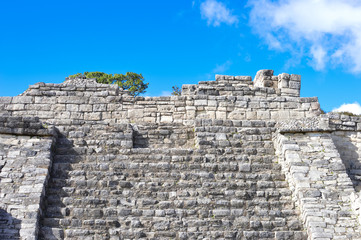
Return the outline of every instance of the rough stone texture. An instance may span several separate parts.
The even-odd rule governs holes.
[[[38,239],[39,222],[42,200],[45,194],[45,187],[47,183],[52,162],[51,148],[56,136],[53,129],[43,127],[39,120],[35,118],[23,117],[0,117],[0,202],[0,239]]]
[[[360,187],[360,142],[361,118],[332,114],[322,115],[317,98],[300,98],[300,76],[287,74],[273,75],[273,70],[262,70],[257,73],[254,83],[249,76],[216,76],[216,81],[201,82],[197,85],[182,85],[182,96],[164,97],[133,97],[115,85],[98,84],[94,79],[68,79],[62,84],[36,83],[18,97],[0,97],[0,239],[230,239],[359,239],[358,220],[361,208]]]
[[[307,230],[310,239],[354,239],[359,237],[359,225],[357,219],[356,213],[352,211],[352,204],[350,200],[350,194],[354,192],[351,181],[346,172],[346,168],[342,161],[330,134],[331,133],[317,133],[279,134],[276,139],[279,159],[294,195],[294,200],[297,201],[301,209],[303,222],[305,223]]]

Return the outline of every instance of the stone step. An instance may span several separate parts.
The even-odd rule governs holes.
[[[142,189],[147,187],[171,189],[177,189],[186,186],[188,186],[193,189],[201,187],[210,189],[218,187],[227,190],[239,191],[240,190],[256,190],[261,191],[268,190],[272,190],[276,192],[282,189],[286,190],[288,186],[285,181],[269,180],[245,180],[241,179],[238,181],[234,181],[234,179],[230,179],[231,175],[218,179],[207,177],[209,178],[195,178],[191,175],[175,176],[169,176],[168,172],[163,175],[159,175],[159,173],[151,173],[140,176],[138,172],[133,175],[126,178],[122,178],[104,179],[100,177],[85,176],[81,176],[69,178],[53,178],[49,183],[49,189],[55,189],[61,187],[76,187],[80,189],[90,187],[93,189],[99,188],[100,189],[106,187],[119,189],[136,188]],[[105,174],[100,172],[98,176]],[[224,172],[220,174],[224,177]],[[167,177],[167,181],[163,179]]]
[[[282,173],[280,165],[276,163],[271,137],[266,130],[248,128],[232,135],[231,128],[219,128],[226,131],[231,144],[238,144],[233,148],[216,149],[217,146],[204,149],[144,148],[122,149],[115,146],[90,146],[97,141],[89,136],[66,141],[57,147],[47,193],[46,205],[42,222],[44,239],[78,239],[90,236],[122,237],[126,239],[167,239],[171,238],[184,239],[195,239],[200,236],[212,239],[218,238],[231,239],[238,237],[244,239],[292,239],[294,233],[303,229],[298,218],[299,214],[292,200],[292,194]]]
[[[154,151],[134,152],[127,150],[122,149],[118,146],[112,149],[99,147],[98,148],[84,147],[72,147],[56,148],[55,156],[68,156],[75,155],[73,156],[84,155],[84,156],[91,155],[105,155],[110,153],[114,153],[114,149],[116,154],[118,154],[135,157],[138,156],[145,156],[151,154],[157,155],[178,156],[198,156],[206,154],[228,155],[237,154],[241,154],[256,155],[257,153],[265,155],[274,155],[273,147],[252,145],[244,145],[238,141],[225,141],[229,144],[239,144],[239,146],[235,146],[230,149],[223,150],[218,150],[218,154],[216,149],[195,149],[194,153],[181,152],[179,153],[174,153],[167,151]],[[204,141],[199,143],[201,146],[209,144],[209,145],[218,146],[218,145],[214,143],[218,141]],[[158,150],[162,150],[162,148],[158,148]],[[139,148],[142,149],[147,149],[145,148]]]
[[[255,178],[266,179],[272,179],[276,177],[275,179],[284,179],[281,174],[273,171],[279,169],[279,166],[271,163],[252,163],[254,164],[242,163],[239,164],[235,163],[231,164],[225,163],[195,163],[191,162],[181,163],[166,163],[168,162],[157,163],[149,162],[151,163],[126,162],[117,164],[101,163],[103,164],[96,163],[92,163],[73,164],[60,162],[60,163],[53,163],[52,175],[57,176],[86,176],[95,176],[102,173],[111,171],[115,175],[123,174],[123,171],[127,170],[127,175],[131,174],[132,176],[136,171],[140,174],[145,174],[157,171],[153,173],[170,173],[178,175],[174,177],[180,176],[180,174],[187,175],[197,178],[213,178],[222,174],[231,178],[242,179],[247,179],[248,175],[251,179]]]
[[[174,227],[175,230],[186,229],[189,227],[193,227],[197,229],[210,229],[221,224],[225,224],[227,220],[226,219],[212,216],[208,218],[207,217],[199,218],[188,218],[183,215],[175,213],[173,218],[171,217],[142,217],[146,220],[142,222],[138,220],[140,218],[133,218],[121,217],[124,222],[128,222],[129,225],[119,223],[119,220],[114,217],[109,217],[108,219],[98,218],[92,218],[92,216],[84,216],[92,219],[88,220],[79,221],[73,218],[44,218],[42,223],[48,227],[55,228],[61,228],[65,229],[71,227],[71,229],[80,229],[85,226],[91,227],[91,229],[104,229],[104,226],[110,227],[114,229],[117,226],[124,230],[130,230],[136,228],[136,229],[150,232],[154,231],[156,226],[152,226],[151,221],[157,221],[170,222]],[[244,231],[250,231],[254,230],[259,231],[286,231],[290,229],[294,231],[298,231],[302,228],[296,224],[286,226],[284,221],[254,218],[251,220],[246,217],[237,217],[233,219],[234,225],[224,225],[225,230],[241,230],[237,228],[240,228]],[[177,217],[182,217],[184,221],[177,223],[177,222]],[[161,211],[156,210],[159,215]],[[78,227],[75,225],[82,225]]]
[[[298,221],[297,211],[293,211],[286,214],[281,213],[276,216],[270,212],[275,210],[265,208],[260,210],[246,210],[242,208],[233,208],[231,209],[214,207],[206,211],[202,210],[203,205],[191,207],[187,207],[168,209],[150,208],[132,208],[124,206],[114,207],[95,207],[91,205],[85,206],[74,206],[66,208],[55,207],[50,207],[44,214],[44,218],[64,218],[68,217],[74,219],[94,219],[96,218],[107,219],[118,216],[132,218],[139,217],[143,218],[150,217],[165,217],[166,215],[171,218],[181,217],[185,219],[192,216],[196,217],[202,215],[201,219],[219,219],[238,220],[246,218],[251,218],[252,220],[267,221],[271,222],[274,221],[282,221],[285,223],[291,220]],[[107,216],[110,210],[113,212],[111,216]]]
[[[78,239],[93,235],[97,232],[100,236],[113,237],[123,239],[160,239],[197,239],[206,237],[210,239],[241,239],[252,240],[261,239],[265,240],[270,239],[274,240],[299,239],[307,239],[307,235],[306,232],[300,231],[278,231],[274,232],[268,231],[242,231],[238,229],[231,229],[224,231],[219,231],[215,229],[212,230],[208,227],[190,227],[186,228],[187,232],[181,231],[165,231],[160,230],[156,232],[150,232],[146,229],[138,227],[132,229],[122,228],[117,228],[110,231],[104,230],[93,230],[93,227],[89,230],[73,229],[65,229],[53,227],[42,228],[42,239],[46,239],[51,240],[67,238],[68,239]],[[99,222],[91,221],[90,224],[95,223],[91,226],[97,225],[104,226],[102,221]],[[167,227],[167,222],[163,227],[161,223],[157,225],[158,228]],[[129,223],[133,225],[137,223]]]
[[[262,191],[258,190],[250,190],[246,189],[242,190],[227,190],[225,189],[217,192],[213,189],[204,190],[201,185],[200,188],[192,188],[183,192],[181,187],[177,186],[179,188],[164,189],[157,193],[151,190],[158,188],[150,185],[134,190],[110,188],[109,190],[95,189],[90,190],[86,188],[69,187],[49,188],[49,193],[52,193],[47,198],[48,204],[56,204],[63,200],[65,205],[69,204],[73,204],[73,202],[83,202],[83,198],[87,201],[95,201],[97,204],[102,201],[108,199],[119,199],[131,197],[137,195],[139,199],[145,197],[157,199],[160,201],[170,201],[181,200],[187,201],[194,198],[194,204],[203,204],[204,200],[210,204],[225,204],[225,206],[232,205],[237,203],[244,205],[244,201],[248,201],[259,202],[271,200],[279,201],[279,204],[285,204],[290,200],[291,196],[287,190],[281,191],[275,191],[271,189]],[[107,196],[106,198],[102,197],[102,194]],[[273,206],[277,203],[272,202]],[[72,201],[71,197],[76,199]],[[94,195],[89,195],[90,192]],[[218,201],[223,198],[223,201]],[[294,206],[291,203],[290,206]],[[182,184],[177,184],[182,186]]]
[[[164,208],[164,206],[168,206],[172,207],[180,206],[183,208],[192,208],[189,206],[208,206],[208,208],[213,209],[221,207],[232,208],[240,207],[239,208],[255,207],[259,210],[270,211],[272,210],[277,211],[290,211],[291,215],[299,211],[294,210],[294,204],[290,203],[290,197],[268,197],[260,198],[262,197],[253,198],[249,195],[247,195],[229,200],[224,200],[225,196],[224,194],[219,194],[216,192],[210,192],[210,198],[205,197],[197,199],[185,197],[179,197],[177,200],[165,198],[157,198],[152,196],[153,192],[145,192],[144,195],[138,196],[139,200],[138,202],[128,202],[118,199],[124,199],[125,196],[114,194],[120,191],[109,191],[108,199],[94,198],[94,196],[99,196],[105,192],[99,191],[92,191],[94,195],[90,198],[85,195],[90,193],[87,189],[79,190],[73,195],[64,195],[49,197],[48,207],[67,206],[70,208],[79,207],[108,207],[113,205],[125,207],[136,205],[140,210],[149,208],[152,202],[154,205],[154,209],[159,208]],[[134,192],[129,192],[128,197],[134,195]],[[272,203],[268,203],[269,200]]]
[[[104,169],[100,169],[99,166],[94,166],[88,165],[75,167],[64,163],[56,164],[57,169],[53,169],[52,173],[54,177],[51,181],[56,181],[60,179],[78,179],[113,181],[129,180],[136,181],[141,180],[145,177],[154,179],[161,178],[166,178],[170,181],[189,180],[223,181],[234,182],[240,184],[244,182],[273,181],[285,181],[285,177],[282,173],[278,173],[272,170],[277,169],[277,168],[271,165],[262,164],[230,165],[208,164],[204,167],[199,167],[199,165],[192,165],[186,166],[176,165],[178,166],[171,165],[168,167],[152,167],[147,164],[124,165],[116,167],[104,167]],[[102,174],[107,174],[109,171],[113,173],[111,178],[102,178]],[[266,169],[264,172],[259,169],[262,167]]]

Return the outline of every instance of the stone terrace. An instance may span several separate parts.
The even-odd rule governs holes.
[[[361,118],[333,115],[322,115],[317,98],[300,98],[301,79],[299,75],[281,74],[273,77],[273,70],[260,70],[254,80],[247,76],[216,76],[216,81],[201,82],[197,85],[182,85],[182,96],[162,97],[133,97],[116,86],[99,84],[93,79],[68,79],[62,84],[36,83],[18,97],[0,97],[0,239],[224,239],[360,239],[359,224],[361,200],[359,196],[361,173],[360,155],[361,151]]]

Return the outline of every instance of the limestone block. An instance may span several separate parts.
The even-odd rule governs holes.
[[[320,105],[319,102],[312,102],[311,105],[311,109],[314,110],[320,109]]]
[[[289,87],[289,83],[290,75],[285,73],[278,75],[278,88],[287,88]]]
[[[300,95],[300,91],[298,89],[282,88],[281,91],[281,95],[284,96],[291,96],[298,97]]]
[[[260,108],[260,103],[257,101],[252,101],[248,103],[248,108],[255,109],[256,109]]]
[[[342,123],[342,125],[348,127],[352,127],[352,130],[355,126],[356,128],[356,122],[348,121],[346,121]]]
[[[12,97],[0,97],[0,104],[10,104],[12,100]]]
[[[216,119],[227,119],[227,113],[224,111],[216,111]]]
[[[59,112],[61,111],[55,113],[55,117],[59,119],[70,119],[71,113],[69,112]]]
[[[278,112],[278,115],[279,119],[289,119],[290,117],[290,111],[286,110],[282,110]]]
[[[136,119],[143,118],[144,114],[144,109],[129,109],[128,112],[128,118],[132,119]]]
[[[241,108],[247,108],[248,103],[246,102],[248,101],[238,100],[235,102],[235,106]]]
[[[206,99],[197,99],[195,100],[194,101],[194,106],[207,106],[208,104],[208,100]]]
[[[290,111],[290,117],[293,119],[297,119],[304,118],[305,116],[305,112],[303,111]]]
[[[65,103],[80,104],[86,104],[87,102],[87,98],[76,96],[67,96],[65,100],[67,102]]]
[[[300,82],[301,80],[301,75],[293,74],[291,74],[290,79],[291,81],[295,81]]]
[[[247,111],[246,114],[246,119],[248,120],[252,120],[257,119],[257,113],[253,111]]]
[[[308,110],[310,109],[311,105],[310,103],[302,103],[301,105],[301,109]]]
[[[89,120],[94,121],[101,120],[102,118],[102,113],[100,112],[91,112],[89,113],[84,113],[84,120]]]
[[[230,210],[226,209],[215,209],[217,210],[213,210],[212,212],[215,217],[220,217],[229,216],[230,214]]]
[[[260,108],[269,109],[270,102],[269,104],[269,102],[261,101],[260,104]]]
[[[280,78],[278,81],[278,88],[288,88],[288,79]]]
[[[241,120],[246,119],[246,112],[244,111],[233,111],[234,112],[230,112],[228,115],[228,119],[237,120]]]
[[[89,96],[89,102],[87,103],[91,104],[95,104],[106,103],[104,104],[108,103],[107,100],[107,98],[101,97],[95,97],[91,96],[90,98]],[[131,98],[128,100],[133,101],[134,101],[134,98]],[[123,101],[124,100],[125,101],[128,99],[124,97]]]
[[[6,105],[5,109],[8,110],[12,110],[16,111],[21,110],[25,110],[25,104],[8,104],[10,105]]]
[[[19,103],[24,104],[30,103],[28,104],[30,104],[34,102],[34,97],[28,96],[17,96],[12,98],[12,103],[15,104]]]
[[[26,104],[25,106],[26,110],[37,110],[50,111],[51,109],[51,105],[49,104]]]
[[[259,71],[258,71],[254,79],[254,86],[257,87],[266,87],[265,84],[268,86],[271,84],[273,84],[272,79],[273,74],[273,70],[261,70]]]
[[[252,81],[252,77],[250,76],[235,76],[234,78],[235,80],[244,81]]]
[[[301,83],[297,81],[289,81],[289,88],[294,89],[295,89],[299,90],[301,87]]]
[[[218,104],[219,103],[215,100],[208,100],[207,105],[210,107],[216,107]]]
[[[251,170],[251,165],[249,164],[239,164],[238,168],[239,166],[239,171],[242,172],[250,172]]]
[[[53,111],[57,113],[61,113],[65,111],[66,109],[66,104],[51,104],[51,111]]]
[[[93,111],[95,112],[99,112],[97,111],[103,112],[107,111],[107,104],[94,104],[93,107]]]
[[[225,133],[216,133],[215,138],[217,140],[227,140],[227,137]]]
[[[155,123],[156,122],[156,118],[154,117],[144,117],[144,122]]]
[[[155,111],[162,112],[174,112],[175,110],[175,106],[173,105],[159,105],[158,107],[157,105],[157,110]]]
[[[271,116],[269,111],[259,111],[261,110],[257,111],[257,119],[267,120],[270,119]]]
[[[79,111],[84,112],[92,112],[93,110],[93,106],[89,104],[83,104],[79,105]]]
[[[63,104],[68,103],[69,98],[66,96],[59,96],[56,98],[58,103],[65,103]]]
[[[55,115],[55,113],[51,111],[36,111],[36,115],[34,115],[42,119],[53,119]]]
[[[159,121],[165,123],[169,123],[173,122],[173,116],[161,116],[161,121]]]
[[[66,104],[66,110],[69,111],[74,112],[72,111],[76,112],[79,111],[79,105],[77,104]]]

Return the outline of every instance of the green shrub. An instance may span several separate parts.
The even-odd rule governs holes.
[[[128,90],[132,96],[137,96],[146,92],[145,90],[148,88],[149,83],[145,83],[142,74],[132,73],[134,72],[128,72],[124,75],[125,74],[109,74],[102,72],[86,72],[82,73],[78,73],[73,75],[70,75],[69,78],[82,78],[86,79],[95,78],[98,83],[107,84],[117,84],[117,85],[125,90]]]

